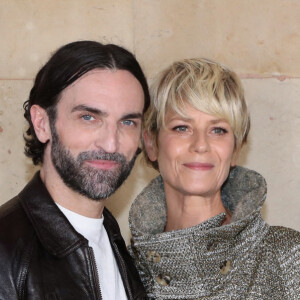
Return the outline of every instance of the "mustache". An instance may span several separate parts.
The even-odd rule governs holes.
[[[123,154],[115,152],[116,153],[109,153],[102,149],[101,149],[97,151],[88,151],[82,152],[77,156],[77,160],[80,164],[81,163],[86,160],[103,160],[114,161],[119,164],[124,164],[127,162],[126,158]]]

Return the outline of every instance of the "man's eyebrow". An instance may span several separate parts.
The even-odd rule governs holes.
[[[108,113],[103,111],[99,109],[84,105],[79,105],[72,108],[72,112],[82,111],[85,112],[89,112],[99,116],[104,116],[104,117],[108,116]],[[129,119],[142,119],[142,113],[130,113],[125,115],[121,118],[122,120]]]
[[[72,110],[72,112],[80,111],[89,112],[99,116],[105,116],[109,115],[107,113],[102,111],[99,109],[91,107],[84,105],[77,105],[79,106],[75,106]]]
[[[142,119],[142,114],[140,113],[131,113],[124,115],[122,118],[122,120],[129,119]]]

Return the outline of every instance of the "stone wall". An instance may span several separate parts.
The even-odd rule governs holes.
[[[1,35],[0,54],[0,203],[3,203],[16,194],[26,183],[35,171],[30,162],[23,154],[23,144],[22,135],[26,128],[23,118],[22,104],[27,99],[35,74],[56,48],[70,41],[89,39],[122,45],[134,52],[144,69],[149,80],[161,69],[177,59],[193,57],[205,57],[220,61],[234,69],[242,77],[252,118],[252,127],[249,141],[240,158],[240,164],[258,171],[266,177],[269,191],[263,214],[269,223],[288,226],[300,230],[300,203],[298,193],[300,189],[300,10],[300,1],[296,0],[75,0],[44,0],[0,0],[0,31]],[[156,173],[139,160],[126,184],[108,201],[108,206],[118,218],[124,235],[129,241],[129,232],[127,222],[129,206],[133,199]]]

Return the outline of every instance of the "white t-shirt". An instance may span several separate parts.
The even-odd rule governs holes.
[[[103,224],[104,219],[103,215],[101,219],[89,218],[73,212],[63,207],[56,203],[59,208],[69,221],[74,228],[89,241],[89,246],[93,248],[94,253],[97,266],[100,285],[103,300],[122,300],[127,298],[122,279],[108,238],[107,233]]]

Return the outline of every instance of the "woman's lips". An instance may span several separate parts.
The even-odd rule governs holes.
[[[119,166],[119,164],[117,162],[108,160],[89,160],[85,162],[95,168],[106,170],[114,169],[115,168]]]
[[[184,166],[193,170],[203,170],[201,171],[211,170],[214,166],[213,164],[207,163],[192,162],[190,163],[184,163]]]

